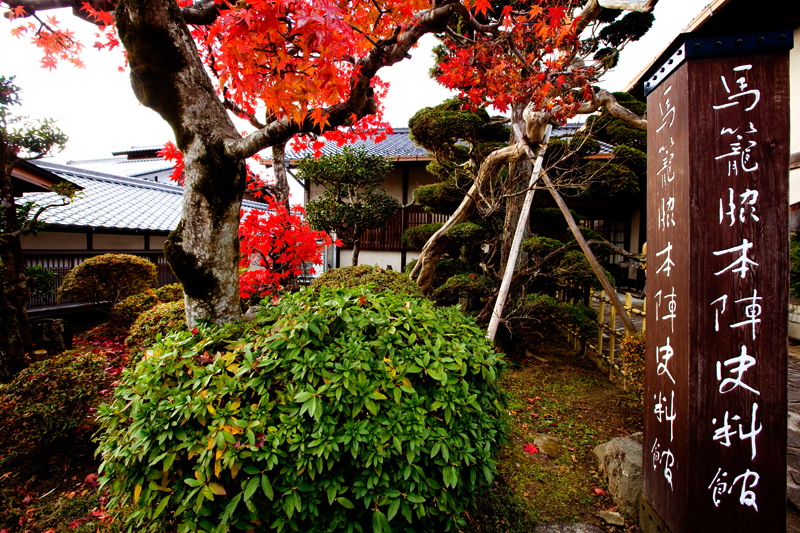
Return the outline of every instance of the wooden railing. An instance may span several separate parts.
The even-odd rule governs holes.
[[[404,249],[401,239],[405,230],[413,227],[436,222],[446,222],[449,217],[448,215],[429,213],[424,211],[422,206],[413,205],[402,209],[382,227],[367,230],[361,239],[361,250],[386,251],[400,251]],[[345,232],[338,237],[345,243],[344,249],[351,249],[350,232]]]
[[[177,279],[171,270],[162,251],[99,251],[41,252],[28,250],[24,252],[27,265],[32,266],[39,265],[52,271],[56,274],[52,284],[52,295],[31,298],[28,303],[28,309],[34,309],[59,305],[57,301],[57,292],[61,285],[66,274],[73,268],[89,258],[106,253],[122,253],[139,256],[156,264],[159,286],[176,283]],[[64,299],[60,304],[91,303],[73,299]]]
[[[616,356],[618,350],[617,339],[621,340],[629,335],[620,321],[620,328],[617,328],[618,317],[615,309],[605,291],[592,291],[590,293],[590,307],[598,309],[598,323],[599,331],[596,344],[583,341],[579,336],[577,331],[569,327],[563,327],[562,331],[576,350],[583,350],[585,354],[593,353],[597,359],[607,364],[609,373],[609,380],[613,379],[613,374],[615,370],[623,376],[623,385],[627,380],[627,374],[624,368],[619,367]],[[643,303],[643,309],[634,308],[632,293],[625,293],[625,302],[623,306],[630,318],[636,315],[642,317],[641,331],[644,332],[646,327],[646,299]],[[559,291],[557,300],[567,302],[566,291]],[[605,342],[604,333],[609,335],[607,352],[604,347]],[[608,304],[609,316],[606,320],[606,305]],[[574,303],[574,299],[569,299],[569,303]]]

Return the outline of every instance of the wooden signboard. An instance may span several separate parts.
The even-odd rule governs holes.
[[[759,35],[731,37],[715,47],[716,41],[688,39],[667,64],[672,71],[652,81],[648,98],[648,189],[647,334],[643,464],[643,505],[639,517],[646,532],[655,521],[664,532],[756,531],[760,533],[785,531],[786,483],[788,257],[789,72],[788,53],[792,38],[791,33],[768,35],[770,47],[757,48]],[[714,47],[733,53],[721,44],[734,48],[737,54],[714,58]],[[710,49],[691,57],[697,43]]]

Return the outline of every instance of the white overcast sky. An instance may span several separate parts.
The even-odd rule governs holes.
[[[87,69],[78,69],[66,64],[51,72],[39,67],[40,52],[25,39],[20,40],[9,36],[12,23],[0,17],[0,75],[16,75],[16,84],[22,88],[22,106],[16,110],[32,118],[53,117],[70,139],[67,149],[56,157],[56,161],[91,159],[110,157],[112,151],[124,150],[132,146],[162,144],[173,137],[171,130],[156,113],[140,105],[133,95],[126,72],[119,72],[116,68],[124,62],[119,51],[98,51],[93,48],[95,30],[91,25],[72,17],[69,10],[52,11],[62,24],[74,29],[85,48],[82,56]],[[412,53],[412,58],[380,72],[382,78],[392,84],[386,103],[386,118],[394,127],[405,127],[411,116],[422,107],[436,105],[449,96],[449,92],[428,78],[428,69],[434,64],[430,50],[436,39],[428,35]],[[619,90],[674,38],[706,5],[707,0],[660,0],[655,9],[656,23],[642,40],[623,51],[620,64],[602,85],[611,90]],[[242,121],[241,130],[249,127]]]

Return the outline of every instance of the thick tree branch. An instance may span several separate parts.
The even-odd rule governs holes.
[[[323,109],[322,114],[329,124],[322,129],[310,119],[313,111],[309,111],[307,119],[299,124],[288,117],[273,121],[265,127],[243,138],[226,140],[226,155],[233,158],[247,158],[268,147],[288,141],[295,134],[305,132],[323,133],[342,125],[352,125],[354,116],[357,120],[374,112],[370,82],[380,69],[398,63],[407,57],[410,50],[426,32],[443,31],[446,20],[462,5],[454,0],[450,0],[442,5],[421,12],[414,16],[403,33],[396,32],[393,36],[378,42],[365,57],[357,61],[356,67],[360,74],[354,83],[347,100]]]
[[[103,25],[98,21],[91,19],[85,11],[81,9],[85,1],[95,10],[111,12],[115,11],[115,4],[107,0],[8,0],[6,3],[12,8],[20,6],[25,8],[24,18],[32,16],[37,12],[70,7],[74,16],[96,25]],[[220,12],[227,9],[226,3],[217,3],[213,0],[202,0],[198,3],[181,8],[185,23],[195,25],[211,25],[218,17]],[[11,13],[7,12],[3,15],[8,19]]]
[[[612,116],[623,121],[634,128],[645,131],[647,130],[647,120],[639,117],[618,103],[615,97],[607,90],[603,89],[594,94],[592,100],[583,104],[577,111],[578,114],[589,114],[595,112],[602,107],[606,108]]]

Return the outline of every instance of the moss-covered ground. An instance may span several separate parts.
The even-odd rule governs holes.
[[[582,522],[592,524],[606,531],[633,531],[632,521],[624,528],[605,525],[596,515],[600,510],[616,510],[603,482],[597,474],[592,450],[597,445],[618,436],[627,436],[641,430],[641,409],[639,399],[623,389],[621,383],[611,382],[597,368],[591,359],[579,356],[565,344],[550,336],[540,337],[521,351],[526,356],[510,362],[501,385],[508,395],[511,426],[510,441],[500,456],[499,475],[490,494],[483,496],[469,531],[530,532],[536,524],[547,522]],[[549,456],[542,447],[535,444],[544,440],[542,434],[554,439],[558,445]]]

